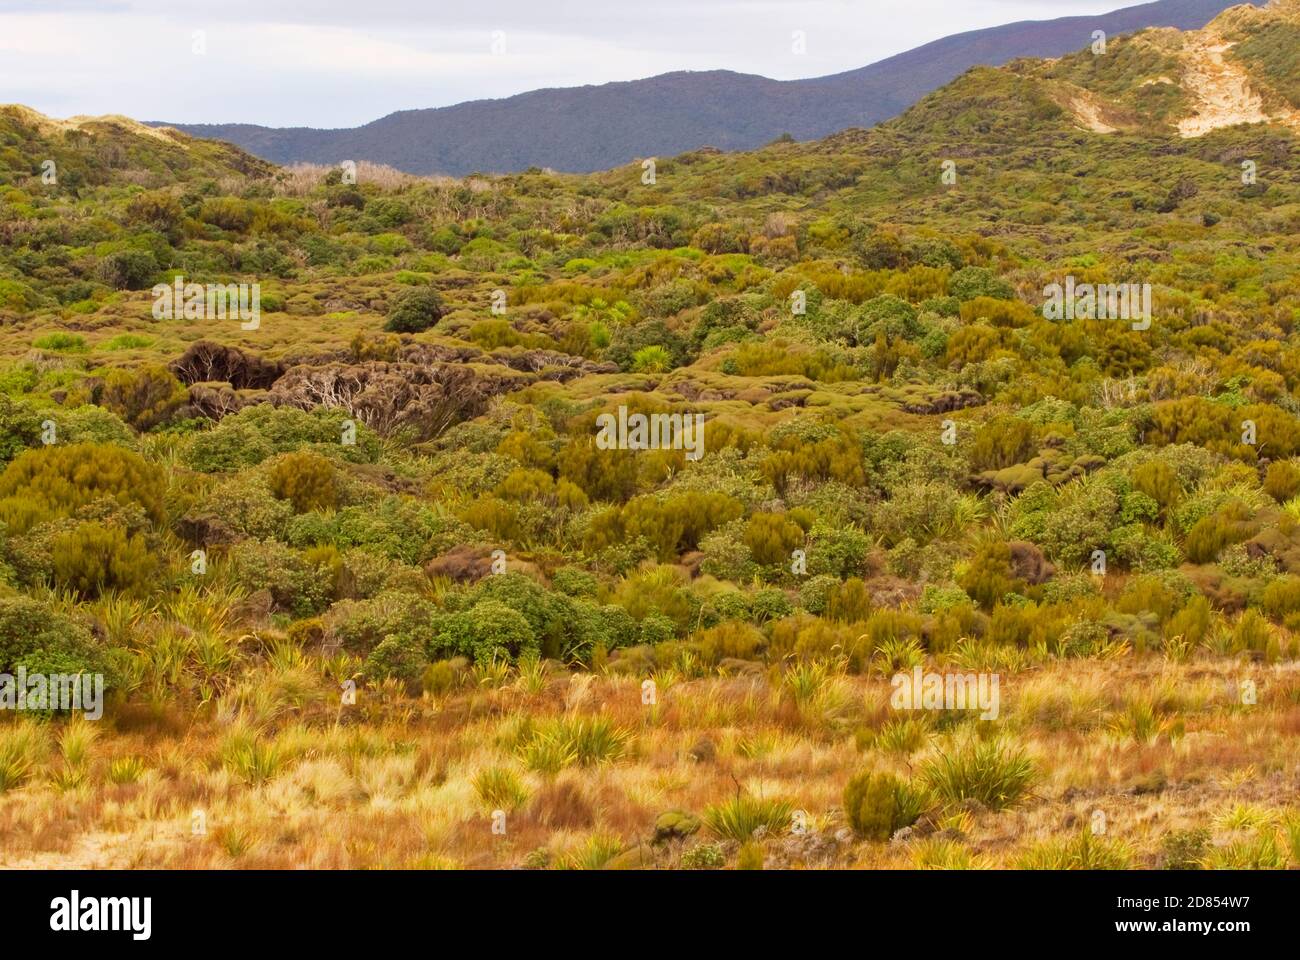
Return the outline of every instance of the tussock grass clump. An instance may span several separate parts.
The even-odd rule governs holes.
[[[705,809],[703,819],[708,828],[720,837],[742,843],[748,842],[761,827],[767,831],[781,830],[789,827],[794,806],[790,801],[777,798],[770,799],[757,797],[747,794],[738,794],[731,799]]]
[[[958,870],[983,869],[988,865],[973,853],[968,847],[956,841],[945,839],[929,839],[917,845],[913,855],[913,865],[919,869]]]
[[[927,761],[922,767],[921,777],[938,798],[949,804],[959,804],[973,799],[991,810],[1000,810],[1015,804],[1023,797],[1037,776],[1035,765],[1022,748],[1002,739],[982,741],[966,739]]]
[[[108,778],[111,783],[122,785],[136,783],[144,775],[148,768],[143,759],[137,756],[118,757],[111,761],[108,770]]]
[[[7,728],[0,728],[0,794],[22,785],[32,776],[44,759],[48,746],[44,729],[32,723],[23,722]]]
[[[553,773],[574,763],[587,766],[617,762],[630,754],[633,740],[631,731],[616,725],[611,719],[601,716],[578,715],[561,717],[530,729],[520,739],[520,754],[530,769],[545,773]]]
[[[1183,721],[1164,715],[1150,699],[1138,698],[1126,704],[1123,710],[1112,719],[1111,726],[1112,732],[1121,739],[1128,739],[1139,744],[1153,744],[1163,737],[1174,739],[1183,733]]]
[[[606,869],[610,864],[624,849],[623,842],[613,835],[598,833],[588,837],[575,849],[567,853],[558,860],[556,865],[558,869],[599,870]]]
[[[81,717],[68,723],[64,728],[59,738],[59,751],[68,768],[81,768],[86,764],[92,747],[100,736],[100,729],[91,722]]]
[[[1072,838],[1050,840],[1034,846],[1017,860],[1016,865],[1019,869],[1034,870],[1116,870],[1127,869],[1132,866],[1133,853],[1126,843],[1118,840],[1098,836],[1085,829]]]
[[[235,730],[227,736],[219,751],[222,766],[241,781],[251,786],[256,786],[271,780],[280,773],[286,759],[285,753],[274,743],[267,742],[254,732],[245,728]]]
[[[1264,828],[1247,837],[1232,841],[1224,846],[1210,848],[1204,859],[1205,868],[1213,870],[1279,870],[1288,868],[1288,852],[1286,842],[1274,828]]]
[[[506,767],[497,766],[480,770],[474,777],[472,782],[477,796],[487,809],[511,811],[519,809],[529,799],[529,792],[518,774]]]
[[[82,718],[76,718],[65,726],[59,736],[58,742],[59,752],[63,762],[62,768],[51,775],[51,781],[57,789],[65,791],[75,789],[85,784],[88,779],[88,762],[91,748],[100,735],[100,729],[93,723]]]
[[[908,755],[921,749],[928,743],[931,735],[929,720],[924,715],[916,717],[904,717],[889,721],[877,731],[863,738],[863,746],[873,746],[881,751]]]

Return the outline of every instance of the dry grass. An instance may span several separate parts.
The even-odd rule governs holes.
[[[0,797],[0,867],[604,867],[736,865],[742,847],[769,867],[945,868],[1161,866],[1186,831],[1207,830],[1197,863],[1259,867],[1300,864],[1300,812],[1295,807],[1300,686],[1293,671],[1219,659],[1178,664],[1134,658],[1113,662],[1059,661],[1003,678],[1003,713],[997,722],[881,709],[889,688],[886,678],[851,675],[829,666],[795,676],[708,677],[662,685],[658,704],[642,705],[638,680],[548,671],[543,679],[527,672],[436,700],[409,701],[365,690],[346,712],[260,703],[256,692],[275,685],[275,666],[260,666],[218,705],[183,724],[126,727],[111,716],[100,725],[7,723],[0,727],[0,756],[8,771]],[[840,796],[848,778],[868,767],[935,782],[932,805],[906,837],[884,843],[855,840],[845,828]],[[972,752],[983,743],[1013,752],[1033,769],[984,769],[998,751]],[[688,813],[696,829],[681,836],[655,828],[662,814]],[[1004,808],[978,800],[979,777],[997,775],[990,796],[1017,794]],[[1256,705],[1240,705],[1232,689],[1248,673],[1261,691]]]

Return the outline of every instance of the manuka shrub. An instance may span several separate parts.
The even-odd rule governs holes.
[[[69,531],[56,536],[52,542],[53,576],[56,587],[74,591],[83,597],[94,598],[112,590],[139,596],[145,594],[156,584],[157,558],[144,537],[138,534],[131,535],[118,524],[84,523]]]
[[[1037,431],[1033,424],[1013,416],[1004,416],[989,421],[977,431],[970,455],[972,469],[976,471],[999,470],[1023,463],[1032,458],[1037,450]]]
[[[783,515],[770,513],[756,513],[751,516],[745,531],[744,541],[756,562],[763,565],[778,564],[788,561],[793,550],[803,544],[805,537],[804,530],[795,522]]]
[[[1283,503],[1300,495],[1300,468],[1292,460],[1274,461],[1269,466],[1264,479],[1264,491],[1276,501]]]
[[[164,365],[151,365],[133,369],[115,368],[106,373],[96,396],[98,403],[115,413],[137,430],[146,431],[168,420],[188,399],[188,391]]]
[[[285,455],[273,464],[268,475],[269,487],[273,495],[279,499],[289,501],[297,512],[332,510],[339,505],[340,495],[338,475],[334,464],[324,457],[305,451]]]
[[[1184,551],[1189,561],[1199,564],[1212,563],[1227,546],[1247,540],[1257,532],[1258,528],[1248,507],[1240,501],[1231,501],[1214,513],[1201,519],[1188,531],[1184,543]]]
[[[56,518],[69,516],[76,510],[101,498],[109,498],[124,506],[135,504],[142,508],[152,522],[161,523],[164,518],[165,480],[161,470],[131,451],[107,444],[73,444],[66,446],[53,445],[27,451],[11,462],[0,477],[0,519],[7,524],[10,533],[23,533],[37,523]]]
[[[887,840],[897,831],[914,823],[924,811],[926,803],[922,793],[892,774],[865,772],[854,776],[846,785],[843,795],[843,805],[846,818],[852,830],[860,838],[880,841]]]
[[[997,541],[988,541],[979,546],[963,572],[957,577],[957,582],[967,594],[986,610],[992,610],[1009,593],[1023,593],[1027,588],[1025,581],[1016,577],[1012,562],[1012,552],[1009,544]]]

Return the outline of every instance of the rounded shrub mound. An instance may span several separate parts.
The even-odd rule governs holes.
[[[37,523],[71,515],[79,508],[104,498],[110,498],[122,506],[139,505],[153,522],[161,523],[165,517],[164,498],[166,484],[162,471],[131,451],[110,444],[74,444],[66,446],[52,446],[26,451],[11,462],[0,477],[0,520],[7,524],[10,533],[24,533]]]
[[[129,534],[120,526],[94,522],[82,524],[70,531],[58,535],[53,542],[53,574],[56,585],[74,591],[84,597],[95,597],[112,590],[141,595],[147,592],[154,579],[158,562],[143,536]]]
[[[38,667],[58,667],[48,672],[106,672],[102,654],[88,630],[69,618],[56,613],[40,602],[26,597],[0,598],[0,673],[13,674],[20,665],[34,671]]]
[[[306,451],[286,454],[272,466],[269,473],[269,484],[271,491],[276,498],[290,501],[297,513],[318,510],[332,510],[338,505],[339,497],[337,472],[332,462],[321,456]]]
[[[146,431],[170,418],[188,400],[188,391],[165,366],[150,365],[135,369],[115,368],[105,375],[100,398],[100,404],[121,417],[137,430]]]
[[[852,778],[846,786],[843,796],[843,803],[846,819],[856,835],[864,839],[887,840],[897,831],[914,823],[925,809],[924,795],[896,776],[886,773],[863,772]]]
[[[444,315],[444,304],[438,292],[430,286],[411,290],[403,295],[391,311],[385,324],[385,330],[400,333],[418,333],[433,327]]]

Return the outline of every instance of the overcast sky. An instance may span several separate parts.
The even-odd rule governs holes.
[[[673,70],[729,69],[783,79],[817,76],[853,69],[953,33],[1019,20],[1106,12],[1141,0],[473,0],[0,0],[0,102],[20,102],[51,116],[120,113],[140,119],[182,122],[246,122],[280,126],[350,127],[399,110],[511,95],[532,89],[635,79]],[[803,33],[806,52],[794,53],[794,32]]]

